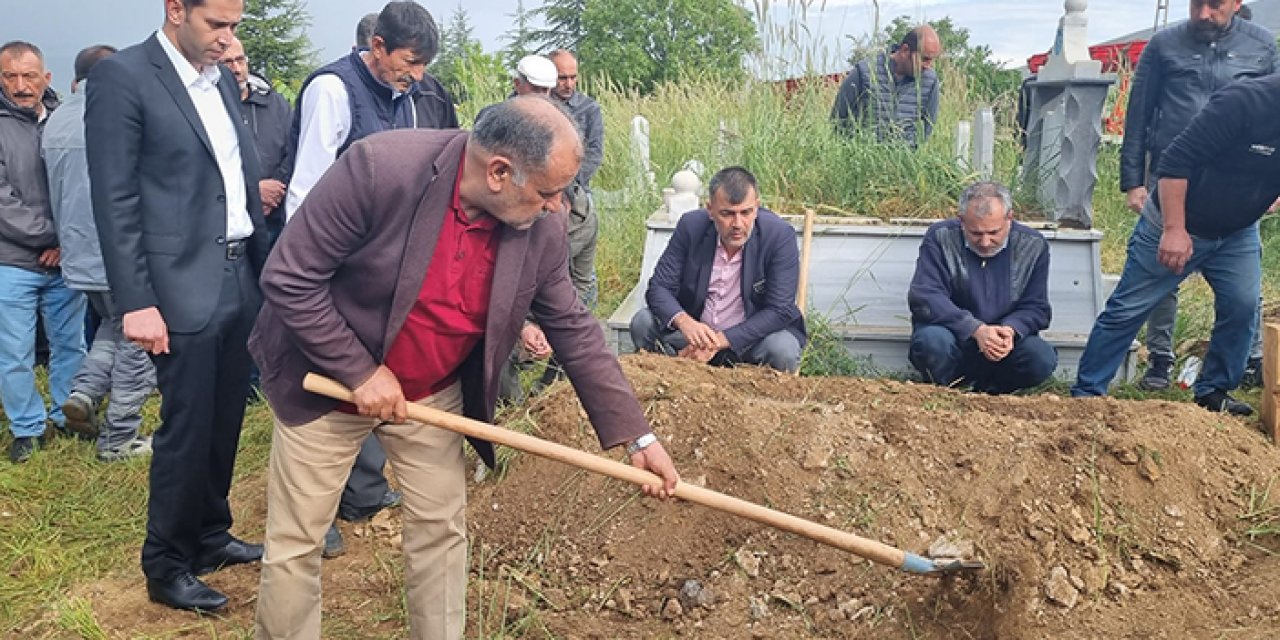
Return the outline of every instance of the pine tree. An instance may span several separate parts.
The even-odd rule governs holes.
[[[241,40],[253,71],[262,75],[280,87],[289,87],[296,91],[315,65],[315,54],[305,30],[310,24],[310,18],[302,0],[246,0],[242,21],[237,31],[237,37]]]

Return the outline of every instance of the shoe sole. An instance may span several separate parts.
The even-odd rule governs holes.
[[[96,438],[99,434],[99,429],[95,421],[96,415],[88,411],[85,406],[80,403],[67,402],[62,405],[62,412],[66,419],[66,428],[80,435]]]

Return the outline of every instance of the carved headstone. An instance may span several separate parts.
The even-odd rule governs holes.
[[[688,170],[677,171],[672,180],[671,187],[663,190],[664,204],[668,216],[671,221],[677,221],[681,215],[699,208],[700,204],[698,193],[701,188],[701,182],[696,174]]]
[[[992,108],[988,106],[979,108],[975,113],[973,133],[972,160],[971,164],[972,170],[978,173],[982,179],[990,179],[994,170],[994,144],[995,126]]]
[[[651,168],[650,143],[650,125],[645,117],[637,115],[631,121],[631,156],[637,170],[635,174],[641,176],[642,185],[637,185],[643,189],[651,189],[655,183],[655,178]]]
[[[1102,114],[1110,85],[1114,82],[1114,76],[1101,73],[1101,62],[1088,59],[1086,0],[1066,0],[1054,48],[1035,80],[1028,83],[1030,95],[1030,111],[1023,182],[1035,186],[1035,192],[1052,219],[1067,227],[1088,229],[1092,227],[1092,196],[1097,181],[1096,158],[1101,139]]]

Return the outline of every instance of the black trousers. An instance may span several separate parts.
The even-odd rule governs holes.
[[[232,515],[227,501],[245,407],[245,392],[251,365],[246,343],[262,300],[249,259],[226,260],[215,314],[200,332],[186,334],[170,332],[170,354],[153,356],[161,395],[161,426],[153,436],[147,531],[141,554],[142,571],[151,579],[169,579],[179,572],[194,571],[201,555],[226,545],[231,539]]]

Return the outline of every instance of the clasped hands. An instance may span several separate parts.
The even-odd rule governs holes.
[[[704,363],[709,362],[719,351],[731,347],[724,333],[716,330],[686,314],[682,313],[675,318],[673,324],[685,337],[687,345],[676,354],[680,357],[692,359]]]
[[[981,354],[992,362],[999,362],[1009,355],[1014,346],[1016,332],[1010,327],[1003,325],[993,325],[983,324],[974,332],[973,337]]]

